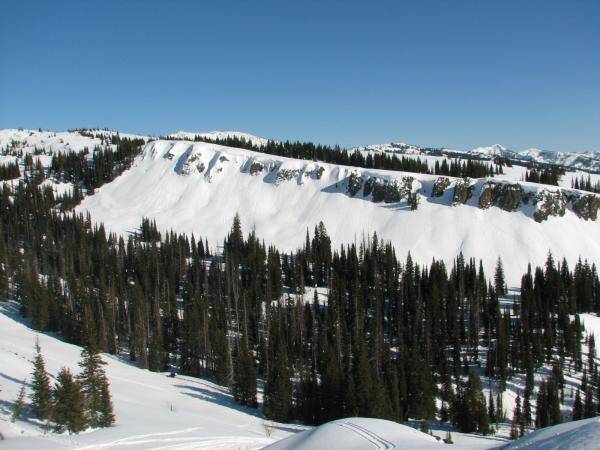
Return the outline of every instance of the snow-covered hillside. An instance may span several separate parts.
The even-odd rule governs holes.
[[[104,355],[116,413],[116,426],[71,436],[52,433],[44,435],[38,425],[24,420],[10,421],[14,403],[23,382],[28,386],[31,381],[32,364],[35,340],[38,336],[48,371],[55,376],[62,366],[66,366],[74,373],[79,373],[80,348],[43,334],[38,334],[19,321],[16,303],[0,303],[0,328],[2,332],[0,343],[0,359],[2,363],[0,374],[0,432],[4,438],[2,448],[19,449],[41,448],[46,449],[73,448],[84,450],[118,448],[128,449],[149,448],[193,448],[218,449],[259,448],[289,435],[299,428],[291,425],[279,426],[275,424],[269,438],[258,411],[238,406],[225,389],[204,380],[182,376],[170,377],[166,374],[155,373],[140,369],[114,356]]]
[[[22,150],[24,154],[30,153],[41,152],[47,155],[58,153],[79,152],[85,149],[92,150],[94,147],[102,145],[102,140],[99,136],[93,138],[76,133],[65,131],[58,132],[33,130],[20,130],[8,129],[6,130],[0,130],[0,148],[2,152],[6,152],[12,148]]]
[[[250,142],[255,146],[262,146],[267,144],[268,140],[248,133],[236,131],[222,131],[200,132],[193,132],[179,131],[169,135],[172,139],[193,140],[197,137],[215,140],[222,140],[228,138],[244,139],[246,142]]]
[[[144,216],[155,218],[160,229],[192,233],[217,243],[223,239],[236,212],[240,214],[245,231],[255,228],[259,236],[283,249],[294,250],[304,242],[306,229],[312,230],[320,220],[324,222],[335,245],[357,242],[375,231],[380,238],[393,241],[400,256],[410,251],[417,261],[428,263],[435,257],[449,261],[462,251],[466,257],[482,258],[487,270],[492,270],[499,255],[504,261],[509,284],[517,285],[529,262],[542,265],[549,250],[558,258],[565,257],[573,264],[579,256],[596,262],[600,257],[600,220],[584,220],[575,213],[567,197],[585,195],[580,192],[529,183],[520,183],[523,198],[513,213],[496,206],[482,207],[480,199],[495,179],[480,179],[464,186],[468,193],[456,202],[456,186],[461,180],[450,179],[437,198],[431,195],[438,176],[363,169],[315,162],[289,159],[211,144],[180,141],[154,141],[147,144],[131,169],[84,200],[77,211],[90,213],[93,220],[104,223],[111,231],[126,233],[135,231]],[[368,183],[396,186],[400,201],[374,203],[372,193],[365,194]],[[544,206],[549,199],[553,213],[539,224],[532,217]],[[420,199],[417,211],[412,211],[407,201],[408,192]],[[350,191],[351,176],[356,190],[354,197]]]

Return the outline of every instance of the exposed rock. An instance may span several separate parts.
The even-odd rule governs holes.
[[[365,182],[363,194],[366,196],[372,192],[372,202],[379,202],[392,203],[399,202],[403,199],[408,197],[412,190],[412,185],[415,178],[408,176],[402,178],[401,183],[397,180],[390,181],[386,180],[381,180],[371,177]]]
[[[370,195],[374,188],[375,183],[375,179],[373,178],[368,178],[364,184],[363,194],[365,197],[369,195]]]
[[[495,183],[487,182],[483,187],[479,199],[479,208],[486,209],[493,205],[493,194]]]
[[[451,182],[450,182],[449,178],[445,177],[440,177],[435,180],[432,190],[432,194],[431,192],[432,197],[441,197],[444,193],[445,189],[449,186]]]
[[[181,169],[181,174],[188,175],[196,171],[201,174],[205,169],[205,164],[201,162],[195,163],[200,159],[200,155],[195,154],[195,155],[190,156],[187,160],[183,165]]]
[[[495,186],[493,194],[495,205],[507,211],[516,211],[519,207],[522,198],[523,190],[520,184],[500,183]]]
[[[264,169],[264,165],[259,162],[253,162],[250,167],[249,170],[250,175],[254,175],[259,173],[263,171]]]
[[[362,179],[356,172],[352,172],[348,178],[348,183],[347,192],[353,197],[359,192],[362,186]]]
[[[600,200],[597,195],[591,194],[587,194],[580,197],[572,201],[573,210],[577,215],[579,217],[585,220],[590,220],[595,221],[597,217],[600,206]]]
[[[469,178],[460,179],[456,181],[454,189],[453,198],[453,205],[463,204],[467,202],[467,200],[471,198],[472,194],[473,186],[471,186],[471,181]]]
[[[546,221],[549,216],[564,216],[565,212],[566,202],[565,196],[561,190],[554,192],[544,189],[539,191],[535,198],[535,203],[537,204],[537,208],[534,214],[534,219],[538,222]]]
[[[409,191],[408,198],[408,202],[411,208],[411,210],[417,210],[420,202],[420,194],[417,192],[413,193]]]
[[[277,184],[283,181],[289,181],[295,178],[297,178],[300,173],[300,169],[280,169],[277,174],[276,178],[276,182]]]
[[[229,161],[229,159],[225,156],[220,156],[219,159],[220,163],[221,162]]]
[[[318,168],[315,168],[313,172],[316,179],[321,179],[325,169],[323,166],[319,166]]]

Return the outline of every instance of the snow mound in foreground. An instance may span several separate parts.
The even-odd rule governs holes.
[[[404,425],[382,419],[360,418],[346,418],[327,423],[274,443],[265,448],[271,450],[285,450],[289,449],[300,450],[322,449],[327,447],[342,448],[346,450],[360,450],[405,448],[418,449],[440,448],[441,443],[431,436]]]
[[[525,436],[508,446],[507,449],[551,450],[568,449],[587,450],[598,449],[600,446],[600,417],[576,421],[545,428]]]

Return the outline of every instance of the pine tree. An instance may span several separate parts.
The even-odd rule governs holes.
[[[292,388],[290,368],[286,349],[280,333],[277,331],[271,335],[270,343],[272,359],[269,368],[265,390],[264,406],[263,413],[266,418],[281,422],[288,420],[292,406]],[[273,325],[274,330],[278,330],[278,325]]]
[[[46,372],[45,365],[39,342],[36,338],[35,348],[36,354],[33,365],[34,365],[34,370],[32,376],[32,384],[31,405],[33,413],[39,418],[43,420],[49,420],[52,414],[52,399],[49,374]]]
[[[581,399],[580,390],[578,389],[574,400],[572,414],[572,419],[573,421],[580,420],[583,418],[583,405]]]
[[[506,295],[507,291],[506,290],[506,286],[503,266],[502,262],[500,258],[498,258],[495,272],[494,281],[494,286],[496,294],[499,297]]]
[[[57,377],[57,382],[53,392],[54,402],[53,420],[60,426],[64,426],[70,433],[78,433],[87,427],[84,410],[83,397],[79,383],[75,380],[67,368],[62,368]]]
[[[479,375],[474,371],[470,371],[468,380],[459,390],[452,409],[453,422],[464,432],[472,432],[477,431],[483,434],[488,434],[490,430],[488,413]]]
[[[114,418],[108,385],[108,381],[103,367],[106,363],[102,359],[97,349],[92,346],[87,346],[82,349],[81,354],[82,359],[79,364],[82,369],[81,373],[77,377],[84,395],[84,402],[86,414],[86,419],[91,427],[108,427],[114,423]]]
[[[11,421],[14,422],[20,418],[24,405],[26,392],[25,387],[26,384],[24,380],[22,385],[20,389],[16,400],[11,418]]]

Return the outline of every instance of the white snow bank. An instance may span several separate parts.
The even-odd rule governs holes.
[[[600,417],[560,424],[542,429],[525,436],[509,445],[506,449],[553,450],[597,450],[600,446]]]
[[[360,418],[346,418],[330,422],[287,438],[266,447],[269,450],[319,450],[327,448],[336,448],[348,450],[361,450],[405,448],[416,449],[439,449],[442,443],[431,436],[404,425],[382,419]]]

